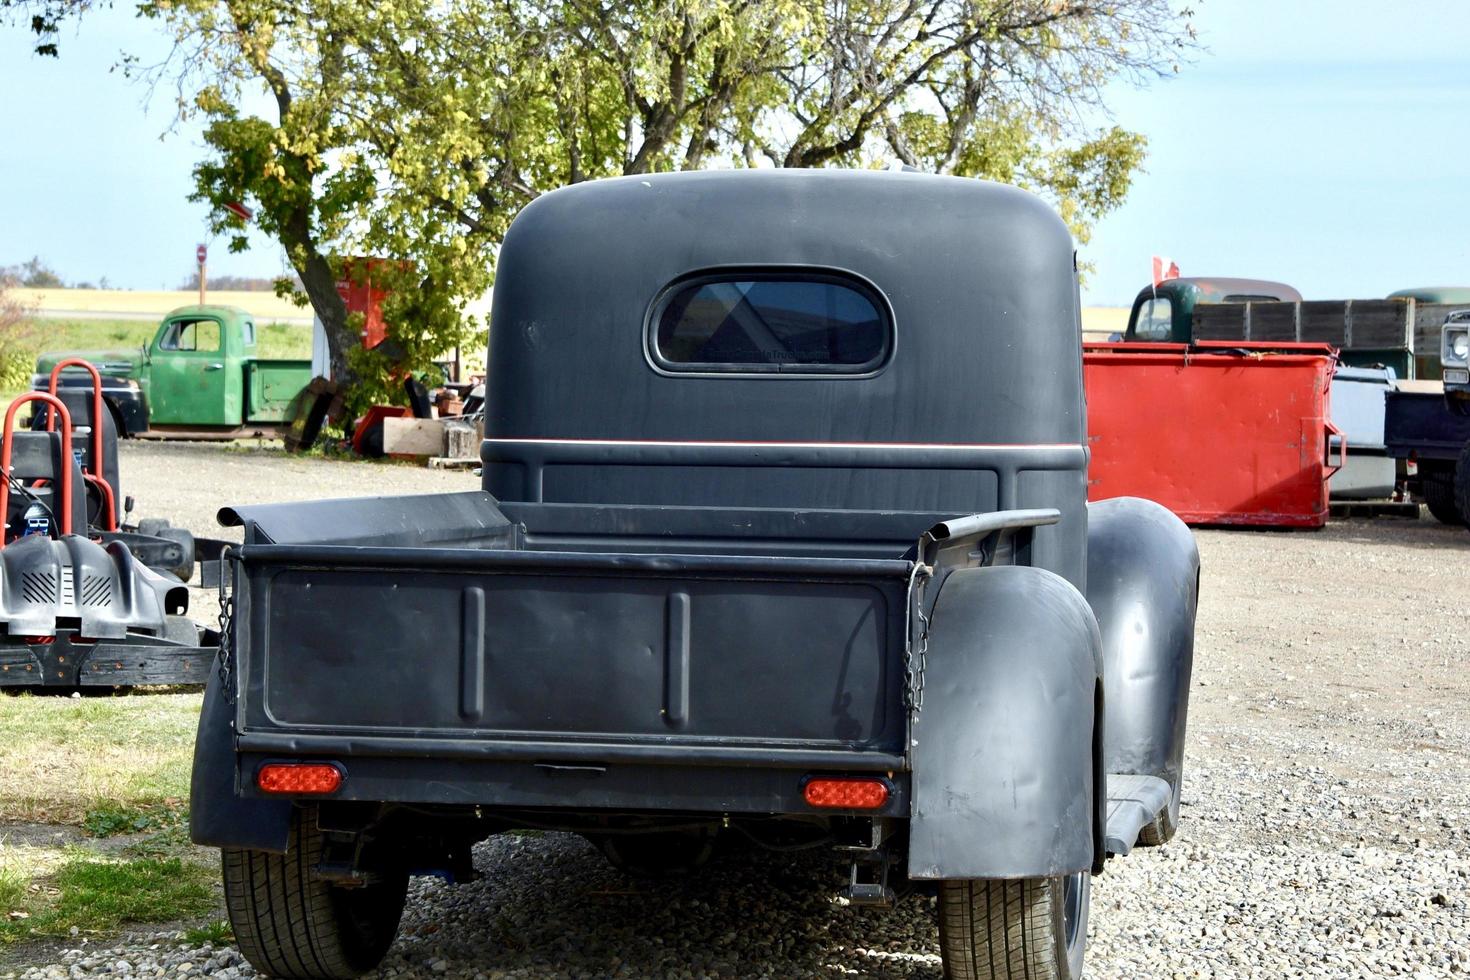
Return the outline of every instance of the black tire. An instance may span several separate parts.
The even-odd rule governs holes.
[[[319,980],[347,980],[377,967],[393,942],[406,898],[407,874],[402,870],[382,871],[382,881],[355,888],[338,887],[316,878],[312,871],[322,858],[322,835],[317,828],[315,807],[304,807],[294,813],[288,851],[283,855],[247,850],[222,850],[222,869],[228,915],[241,953],[258,970],[273,977]]]
[[[945,978],[953,980],[1081,980],[1090,898],[1090,874],[1084,872],[1064,877],[1016,880],[966,880],[941,882],[938,899],[940,949]]]
[[[1465,521],[1457,501],[1460,468],[1451,471],[1448,467],[1421,471],[1421,485],[1425,503],[1432,516],[1441,523],[1454,526],[1464,525]]]
[[[618,870],[633,876],[653,879],[679,877],[691,874],[706,864],[713,853],[717,833],[697,830],[693,831],[662,831],[633,834],[602,835],[591,839],[611,865]]]
[[[1173,839],[1177,831],[1181,796],[1182,775],[1173,788],[1170,803],[1154,821],[1140,829],[1137,846],[1144,847],[1162,846]]]
[[[1160,846],[1167,843],[1173,839],[1177,831],[1177,822],[1170,808],[1166,807],[1154,822],[1146,825],[1140,830],[1137,845],[1141,847],[1151,847]]]
[[[1454,504],[1461,523],[1466,523],[1470,513],[1470,442],[1461,448],[1458,460],[1453,471]]]

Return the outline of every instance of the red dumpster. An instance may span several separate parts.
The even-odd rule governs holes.
[[[1160,502],[1190,524],[1321,527],[1328,518],[1328,479],[1342,463],[1329,461],[1329,389],[1337,353],[1328,345],[1303,343],[1245,344],[1229,342],[1182,344],[1084,344],[1084,367],[1090,447],[1089,500],[1135,495]]]

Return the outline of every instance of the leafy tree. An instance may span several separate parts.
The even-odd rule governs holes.
[[[1170,72],[1195,49],[1191,13],[1159,0],[318,0],[308,6],[276,0],[143,0],[138,9],[171,31],[177,49],[165,64],[135,71],[180,93],[180,111],[205,117],[208,157],[197,166],[195,199],[210,206],[214,230],[232,235],[231,249],[246,247],[244,230],[225,205],[248,201],[260,228],[280,242],[301,282],[293,292],[310,303],[326,327],[335,372],[356,386],[355,402],[390,396],[394,372],[423,370],[435,354],[466,338],[461,306],[491,285],[497,244],[515,213],[542,192],[590,178],[711,166],[875,166],[896,158],[924,169],[1017,182],[1050,197],[1083,242],[1095,221],[1121,201],[1144,156],[1144,138],[1115,127],[1096,128],[1105,83],[1120,77],[1141,81]],[[382,257],[373,278],[393,291],[385,309],[395,358],[358,348],[358,329],[335,290],[344,254]],[[274,108],[263,117],[241,110],[262,89]]]
[[[11,285],[29,288],[65,288],[65,284],[59,275],[36,255],[29,260],[16,266],[0,269],[0,280]]]
[[[94,0],[0,0],[0,24],[16,20],[28,21],[28,25],[36,37],[35,51],[37,55],[56,57],[60,53],[57,39],[62,23],[67,20],[80,16],[95,5]]]

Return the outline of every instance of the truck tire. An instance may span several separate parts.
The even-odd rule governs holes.
[[[1464,521],[1458,500],[1460,496],[1460,473],[1464,465],[1453,468],[1440,467],[1420,473],[1420,482],[1424,489],[1424,502],[1435,519],[1443,525],[1463,525]]]
[[[941,882],[938,899],[940,948],[945,980],[1081,980],[1090,898],[1090,874],[1083,872],[1063,877],[1016,880],[962,880]]]
[[[1436,517],[1448,524],[1465,524],[1470,516],[1470,442],[1461,448],[1461,452],[1452,472],[1453,503],[1457,520],[1446,520],[1435,513]],[[1424,482],[1426,502],[1429,498],[1429,481],[1426,476]],[[1430,510],[1433,514],[1433,504]]]
[[[1137,845],[1141,847],[1153,847],[1165,844],[1172,840],[1177,831],[1177,824],[1172,815],[1172,807],[1165,807],[1163,811],[1154,822],[1146,825],[1140,830]]]
[[[302,807],[294,812],[287,853],[283,854],[246,850],[222,849],[222,870],[228,915],[241,953],[258,970],[270,976],[316,980],[344,980],[362,975],[378,965],[393,942],[406,898],[407,874],[403,870],[384,871],[380,882],[353,888],[338,887],[315,877],[313,870],[320,861],[323,847],[314,807]]]

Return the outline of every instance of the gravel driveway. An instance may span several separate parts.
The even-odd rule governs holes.
[[[1112,863],[1093,891],[1088,976],[1096,980],[1191,977],[1438,977],[1470,974],[1470,650],[1461,598],[1470,579],[1470,534],[1433,523],[1386,519],[1339,522],[1319,533],[1199,532],[1204,564],[1182,827],[1175,843]],[[430,879],[415,881],[402,932],[381,976],[515,977],[937,977],[939,970],[931,906],[913,898],[890,913],[844,908],[833,897],[840,870],[823,857],[728,853],[697,881],[655,886],[622,877],[576,837],[548,834],[496,838],[476,850],[481,882],[452,889]],[[127,492],[138,496],[140,515],[161,515],[218,537],[211,514],[223,502],[448,490],[476,485],[470,474],[292,459],[274,453],[128,443],[122,458]],[[108,951],[83,948],[21,977],[175,974],[185,969],[217,976],[254,976],[232,950],[183,950],[166,934]]]

